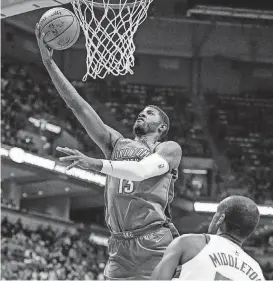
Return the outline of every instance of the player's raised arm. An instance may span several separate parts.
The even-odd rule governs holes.
[[[53,50],[49,50],[45,44],[43,40],[44,34],[39,34],[39,27],[37,24],[35,32],[37,40],[40,50],[43,62],[58,92],[63,99],[66,103],[72,110],[74,114],[85,129],[94,142],[99,146],[107,158],[109,157],[112,151],[114,145],[117,139],[121,137],[122,135],[113,129],[104,124],[102,120],[90,105],[80,96],[76,90],[67,79],[55,63],[52,58]]]

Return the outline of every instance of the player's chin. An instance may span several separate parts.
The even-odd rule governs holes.
[[[135,134],[138,135],[145,135],[146,133],[146,128],[145,124],[140,124],[136,123],[133,128]]]

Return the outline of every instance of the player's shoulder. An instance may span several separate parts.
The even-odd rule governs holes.
[[[201,240],[204,241],[205,239],[205,235],[203,234],[199,234],[192,233],[188,234],[184,234],[180,236],[181,240],[187,241],[189,242],[193,241],[194,242]]]
[[[189,257],[191,258],[197,255],[206,245],[206,240],[204,235],[198,234],[186,234],[178,237],[174,239],[168,248],[169,252],[176,253],[178,253],[185,256],[185,257]]]
[[[175,169],[177,169],[180,163],[182,156],[182,150],[179,144],[173,141],[166,141],[168,142],[163,142],[159,144],[156,148],[155,152],[165,159],[169,164],[170,168],[170,170]]]
[[[177,142],[173,141],[167,141],[163,142],[158,145],[156,150],[158,150],[165,149],[169,151],[173,151],[174,152],[182,155],[182,149],[181,147]]]
[[[206,244],[206,238],[204,234],[184,234],[174,239],[174,242],[176,239],[176,243],[182,245],[186,247],[192,247],[193,245],[195,246],[201,244],[199,245],[204,245],[205,242]]]

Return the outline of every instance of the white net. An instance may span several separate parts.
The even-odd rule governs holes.
[[[110,0],[103,0],[99,3],[93,0],[74,0],[72,3],[75,13],[79,21],[85,36],[87,53],[86,63],[87,67],[87,72],[82,81],[86,81],[87,77],[90,76],[95,79],[98,77],[103,79],[107,74],[112,74],[116,76],[120,75],[124,75],[128,73],[133,74],[132,68],[134,65],[134,56],[135,46],[133,41],[135,32],[140,24],[146,19],[149,6],[153,0],[135,0],[129,3],[125,0],[118,0],[118,4],[112,4]]]

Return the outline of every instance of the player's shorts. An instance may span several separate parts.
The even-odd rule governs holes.
[[[161,260],[166,249],[173,239],[173,233],[178,233],[172,224],[172,231],[169,227],[159,226],[158,225],[138,230],[125,232],[111,235],[109,239],[109,259],[104,272],[105,278],[109,280],[123,279],[134,280],[145,280],[149,279],[154,269]]]

